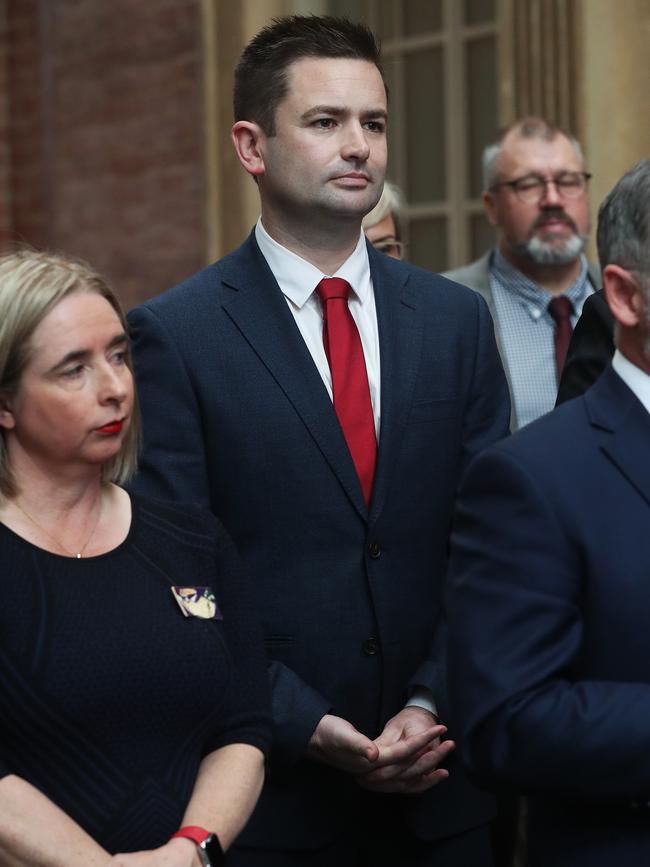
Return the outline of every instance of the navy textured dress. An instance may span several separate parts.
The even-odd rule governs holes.
[[[269,736],[267,682],[261,638],[250,619],[241,563],[228,536],[213,517],[201,511],[132,496],[133,516],[128,538],[110,553],[78,560],[55,555],[31,545],[0,524],[0,584],[3,596],[0,608],[0,776],[13,773],[33,783],[111,853],[153,848],[164,844],[179,826],[194,785],[200,761],[209,752],[230,743],[248,743],[267,751]],[[172,585],[211,587],[222,619],[185,618],[171,591]]]

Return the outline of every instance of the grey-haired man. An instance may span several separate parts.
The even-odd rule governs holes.
[[[598,269],[588,264],[584,252],[590,228],[587,189],[589,175],[584,169],[584,159],[578,142],[569,134],[537,117],[522,118],[504,131],[496,142],[486,147],[483,156],[484,186],[483,201],[488,219],[497,229],[497,246],[475,262],[445,275],[476,290],[485,298],[492,314],[500,351],[510,388],[512,403],[511,428],[519,428],[554,408],[558,382],[571,333],[587,297],[600,287]]]

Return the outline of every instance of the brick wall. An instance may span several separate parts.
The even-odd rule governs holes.
[[[8,78],[8,86],[5,98],[8,124],[8,166],[10,187],[8,201],[10,212],[9,222],[14,238],[39,246],[47,244],[47,180],[44,174],[46,166],[44,155],[43,119],[41,109],[42,100],[39,91],[41,65],[38,47],[39,24],[39,9],[37,0],[7,1],[6,38],[6,67]]]
[[[12,228],[11,181],[11,155],[9,133],[9,115],[8,82],[9,78],[8,63],[7,14],[6,0],[0,0],[0,249],[11,238]]]
[[[10,195],[6,200],[7,219],[0,209],[0,232],[33,244],[58,249],[87,259],[109,277],[127,308],[202,267],[205,247],[201,31],[200,0],[4,0],[7,9],[6,40],[0,42],[0,78],[5,60],[8,73],[8,134],[3,135],[3,99],[0,95],[0,157],[10,168]],[[0,196],[3,175],[0,169]]]

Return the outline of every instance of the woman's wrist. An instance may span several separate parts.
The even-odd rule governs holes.
[[[224,853],[219,839],[215,833],[201,826],[191,825],[185,825],[172,835],[171,840],[178,839],[184,839],[191,842],[194,845],[200,867],[220,867],[223,863]]]
[[[188,838],[176,837],[169,840],[167,844],[171,851],[175,851],[191,858],[187,863],[188,867],[202,867],[199,857],[196,844]]]

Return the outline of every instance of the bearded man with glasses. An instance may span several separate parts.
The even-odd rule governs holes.
[[[470,265],[449,272],[445,275],[478,291],[486,300],[493,316],[500,352],[509,383],[512,401],[511,429],[519,428],[552,409],[571,334],[586,299],[600,286],[599,270],[587,262],[584,253],[590,227],[587,188],[591,175],[584,170],[584,160],[579,144],[572,136],[538,117],[522,118],[500,134],[499,140],[485,148],[483,155],[484,192],[483,199],[487,217],[498,233],[495,248]]]

